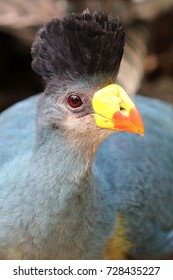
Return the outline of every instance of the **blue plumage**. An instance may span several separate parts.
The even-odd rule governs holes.
[[[60,130],[49,128],[45,135],[41,132],[39,138],[37,134],[36,121],[36,112],[38,97],[36,96],[15,105],[10,109],[1,115],[1,123],[7,123],[7,127],[1,127],[3,133],[0,143],[6,143],[7,149],[1,144],[2,164],[0,170],[0,259],[90,259],[97,258],[102,256],[108,239],[109,239],[115,222],[114,213],[109,206],[109,196],[102,201],[103,197],[100,196],[100,191],[91,183],[92,179],[88,174],[90,168],[87,152],[85,154],[85,148],[82,158],[80,149],[81,143],[77,146],[73,144],[69,145],[66,134],[61,136]],[[41,127],[45,125],[44,120],[37,118],[37,126],[39,121]],[[5,132],[6,128],[14,133],[8,137]],[[6,158],[6,151],[9,153]],[[26,112],[27,119],[24,117]]]
[[[112,189],[113,197],[117,213],[121,213],[125,220],[124,238],[128,240],[131,245],[131,247],[128,253],[135,258],[158,258],[173,252],[173,156],[173,152],[172,148],[173,138],[173,107],[158,100],[137,96],[135,100],[143,118],[145,126],[145,136],[141,137],[137,135],[122,133],[112,135],[102,143],[97,153],[93,166],[93,172],[96,177],[97,184],[103,187],[107,185],[109,189]]]
[[[160,101],[142,97],[134,97],[142,115],[145,125],[145,136],[141,137],[137,135],[122,133],[114,134],[107,138],[101,145],[98,150],[92,166],[92,171],[94,175],[94,182],[98,187],[103,202],[101,213],[103,224],[108,225],[108,229],[104,233],[110,235],[116,225],[115,217],[120,214],[125,218],[125,229],[123,238],[128,240],[131,245],[126,253],[135,258],[162,258],[173,251],[173,223],[172,219],[173,211],[173,154],[172,150],[173,136],[172,120],[173,118],[173,110],[171,106]],[[3,223],[1,215],[1,226],[0,239],[2,245],[2,236],[4,228],[2,225],[5,221],[5,237],[8,236],[7,245],[12,242],[17,242],[15,236],[15,227],[19,229],[16,232],[20,237],[20,230],[26,230],[27,224],[35,219],[38,222],[36,214],[42,223],[41,232],[36,233],[36,237],[41,239],[47,229],[42,226],[47,223],[44,220],[44,213],[52,215],[53,207],[53,201],[47,204],[46,200],[39,203],[45,204],[43,209],[33,213],[34,208],[30,206],[30,202],[34,206],[34,200],[39,202],[36,196],[35,190],[33,188],[34,193],[29,195],[27,200],[27,191],[21,188],[20,185],[25,178],[19,171],[25,173],[25,166],[22,154],[26,156],[31,154],[31,146],[34,141],[35,133],[36,104],[38,100],[38,95],[15,105],[2,114],[1,119],[1,163],[1,167],[0,172],[1,176],[1,204],[0,213],[3,213],[2,204],[7,213],[3,217]],[[8,157],[5,157],[6,153],[2,144],[7,138],[9,145]],[[15,180],[17,172],[20,177],[20,182],[19,187],[8,182]],[[5,170],[11,165],[10,170],[11,174],[5,174]],[[14,133],[9,137],[5,134],[6,131]],[[33,241],[22,240],[31,246]],[[23,214],[26,220],[21,223]],[[2,186],[6,181],[4,192]],[[41,180],[37,169],[38,180]],[[28,237],[31,230],[28,226]],[[35,258],[34,253],[28,256]],[[31,228],[34,233],[34,223]],[[3,129],[2,124],[9,130]],[[45,175],[41,173],[41,178]],[[22,186],[27,188],[27,184]],[[40,200],[44,198],[40,195]],[[19,255],[16,252],[15,257]]]
[[[128,133],[118,133],[112,134],[114,130],[101,128],[96,123],[93,114],[113,124],[112,117],[106,118],[94,110],[99,108],[98,95],[94,107],[92,101],[94,96],[101,89],[108,91],[107,86],[115,83],[117,73],[121,59],[124,43],[124,31],[117,17],[101,14],[91,13],[87,10],[81,15],[75,14],[64,19],[52,20],[39,31],[32,48],[33,68],[44,77],[46,84],[45,91],[39,96],[32,97],[15,105],[1,114],[0,121],[0,259],[97,259],[109,257],[106,251],[114,234],[120,236],[121,244],[114,244],[115,256],[118,250],[122,251],[124,255],[136,258],[163,258],[173,251],[173,154],[172,146],[173,140],[173,107],[157,100],[141,97],[134,98],[143,117],[146,135],[142,137]],[[119,101],[128,101],[131,107],[132,103],[123,92],[124,99],[119,98],[116,91],[118,87],[111,85],[114,96],[109,94],[116,106],[115,112],[127,121],[127,115],[133,117]],[[137,114],[139,122],[132,119],[133,126],[139,125],[137,132],[142,132],[142,122]],[[68,103],[69,97],[75,100],[81,100],[79,107],[72,106]],[[64,42],[68,42],[66,48]]]
[[[1,141],[0,142],[0,169],[2,169],[3,165],[14,159],[16,157],[23,154],[29,150],[31,150],[33,145],[34,140],[34,136],[36,117],[36,111],[38,96],[33,97],[29,98],[24,101],[17,104],[11,107],[4,112],[0,116],[0,131],[1,129],[0,137]],[[5,147],[3,146],[6,142]]]

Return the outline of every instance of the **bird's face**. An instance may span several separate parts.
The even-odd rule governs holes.
[[[142,120],[138,111],[137,110],[135,105],[125,92],[119,85],[111,84],[105,87],[94,89],[90,86],[88,87],[81,84],[76,84],[69,87],[63,86],[58,89],[54,86],[48,89],[48,93],[53,92],[47,96],[45,104],[44,109],[44,120],[47,119],[47,123],[55,130],[57,129],[64,135],[66,140],[78,149],[82,151],[86,150],[90,150],[92,155],[94,153],[101,141],[114,132],[121,131],[144,134],[144,128]]]

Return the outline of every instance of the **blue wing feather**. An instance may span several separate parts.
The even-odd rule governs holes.
[[[145,136],[143,137],[136,135],[124,133],[113,134],[101,144],[93,164],[93,172],[96,182],[100,188],[105,189],[105,187],[110,190],[110,201],[114,200],[116,210],[114,215],[121,213],[125,220],[125,236],[132,245],[129,253],[136,258],[157,258],[173,252],[173,110],[172,106],[160,101],[142,97],[136,97],[135,101],[143,118],[145,127]]]
[[[14,105],[5,111],[1,113],[0,118],[0,132],[1,130],[0,139],[0,169],[4,164],[13,160],[16,156],[21,155],[28,151],[31,151],[34,139],[35,127],[36,112],[38,97],[38,95],[33,97],[28,98],[25,100]],[[6,145],[6,147],[3,146]]]

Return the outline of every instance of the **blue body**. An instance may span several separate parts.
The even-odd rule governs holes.
[[[61,165],[61,160],[57,160],[60,154],[49,159],[49,151],[45,155],[42,162],[34,166],[36,161],[30,161],[35,134],[36,107],[38,96],[26,100],[14,106],[3,113],[0,119],[0,167],[0,219],[1,223],[0,238],[1,257],[6,258],[5,253],[9,248],[9,258],[56,258],[57,251],[55,244],[60,248],[61,254],[57,258],[68,258],[64,251],[72,252],[69,258],[99,258],[103,252],[105,246],[118,222],[117,216],[123,216],[124,240],[129,242],[130,248],[124,248],[125,252],[135,258],[161,258],[173,251],[173,115],[173,107],[162,102],[142,97],[135,97],[135,101],[143,118],[145,127],[145,137],[126,133],[116,133],[107,138],[100,146],[98,150],[92,166],[92,174],[83,179],[83,186],[87,186],[88,182],[93,181],[95,187],[91,189],[85,188],[79,192],[74,182],[59,188],[57,193],[54,187],[54,181],[60,169],[56,170],[56,164]],[[68,173],[73,174],[72,168],[74,167],[74,179],[80,171],[79,165],[75,168],[76,162],[71,158],[67,158],[69,165],[64,178],[68,177]],[[66,239],[66,235],[62,225],[69,226],[70,235]],[[60,156],[65,157],[65,147]],[[25,248],[21,254],[21,245]],[[58,217],[62,221],[59,226]],[[73,196],[73,203],[69,202]],[[80,166],[82,171],[82,160]],[[77,223],[78,233],[76,230]]]
[[[113,200],[116,207],[116,215],[120,214],[124,221],[124,237],[131,245],[128,253],[135,258],[140,258],[153,259],[165,256],[173,251],[173,110],[172,106],[167,105],[160,101],[142,97],[135,97],[135,102],[144,120],[145,132],[144,138],[137,135],[123,133],[113,134],[101,144],[94,161],[93,168],[97,184],[103,188],[107,187],[110,191],[110,200]]]

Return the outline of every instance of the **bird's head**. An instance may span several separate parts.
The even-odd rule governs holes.
[[[58,131],[65,135],[67,140],[83,150],[90,149],[94,151],[102,140],[113,132],[122,131],[143,134],[144,128],[141,117],[134,104],[123,89],[115,83],[123,52],[124,42],[124,31],[117,17],[103,14],[92,13],[87,10],[80,14],[75,14],[59,19],[55,18],[49,22],[42,28],[38,32],[32,47],[32,55],[33,59],[32,66],[35,71],[43,77],[46,83],[46,87],[39,104],[39,118],[42,125]]]

